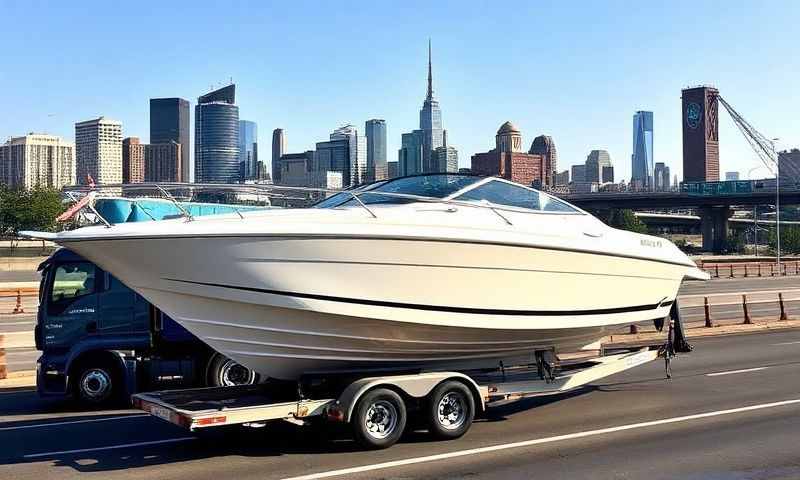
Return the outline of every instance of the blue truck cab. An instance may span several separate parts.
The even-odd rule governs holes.
[[[129,398],[131,394],[144,391],[210,386],[221,386],[256,383],[259,377],[254,372],[216,352],[109,273],[70,250],[61,248],[39,266],[41,274],[38,312],[35,333],[36,346],[42,353],[37,363],[37,389],[40,396],[72,398],[88,406],[101,405]]]

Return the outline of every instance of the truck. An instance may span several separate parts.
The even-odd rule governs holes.
[[[42,352],[37,362],[37,391],[41,397],[72,398],[87,407],[97,407],[125,401],[138,392],[184,388],[215,387],[256,384],[260,379],[255,372],[216,352],[112,275],[72,251],[63,248],[58,250],[39,266],[41,275],[35,337],[36,348]]]

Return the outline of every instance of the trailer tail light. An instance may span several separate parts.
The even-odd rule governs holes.
[[[327,409],[327,416],[328,420],[336,422],[345,422],[345,415],[343,410],[339,406],[334,405]]]
[[[198,419],[195,421],[193,426],[197,427],[214,425],[226,423],[228,417],[224,416],[218,416],[214,417],[209,417]]]

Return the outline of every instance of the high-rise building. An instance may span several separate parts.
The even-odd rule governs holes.
[[[794,148],[792,149],[779,152],[779,177],[781,184],[781,188],[787,188],[796,189],[800,188],[800,149]]]
[[[316,143],[316,170],[323,172],[337,172],[341,173],[343,182],[350,179],[350,143],[348,138],[340,138]]]
[[[670,168],[662,162],[656,162],[654,169],[654,187],[655,191],[670,191]]]
[[[565,170],[561,172],[554,175],[554,181],[553,186],[563,186],[568,185],[570,180],[569,175],[570,174],[569,170]]]
[[[586,182],[586,164],[580,164],[578,165],[573,165],[571,168],[571,183],[581,183]]]
[[[539,187],[543,182],[543,174],[545,174],[545,159],[544,155],[525,153],[523,149],[521,131],[508,121],[501,125],[496,134],[496,147],[488,152],[474,154],[471,159],[471,172],[480,175],[499,176],[527,186],[535,185]]]
[[[557,171],[557,152],[555,144],[551,136],[541,135],[534,139],[529,150],[529,154],[535,154],[542,155],[545,160],[545,171],[547,174],[544,178],[546,185],[553,185],[554,181],[553,177]]]
[[[399,176],[398,162],[396,161],[388,161],[387,164],[387,178],[390,179],[395,178]]]
[[[603,175],[603,169],[606,167],[611,167],[612,165],[611,159],[609,153],[605,150],[592,150],[587,157],[585,164],[585,182],[602,183],[606,182]],[[613,170],[611,170],[611,179],[607,181],[613,181]]]
[[[434,149],[434,156],[437,166],[437,171],[439,172],[458,173],[458,150],[451,146],[442,146]]]
[[[182,182],[185,180],[181,176],[183,173],[181,162],[183,157],[181,156],[182,145],[176,142],[156,144],[149,144],[143,145],[144,159],[144,177],[146,182]]]
[[[601,180],[599,183],[614,183],[614,169],[613,165],[607,165],[602,167],[601,172]]]
[[[636,185],[645,190],[653,190],[653,184],[654,161],[653,150],[653,112],[647,111],[637,111],[633,117],[633,153],[631,159],[632,171],[631,184]]]
[[[740,173],[737,171],[728,171],[730,172],[725,172],[725,180],[728,181],[738,181],[740,178]]]
[[[257,125],[255,122],[246,120],[239,120],[239,158],[240,174],[243,180],[252,180],[257,179],[258,171]]]
[[[682,90],[683,146],[683,169],[684,181],[719,181],[719,175],[718,90],[712,87],[702,86]]]
[[[75,183],[76,176],[75,147],[72,142],[67,142],[60,137],[51,135],[30,133],[28,135],[10,138],[6,143],[0,146],[0,184],[16,188],[49,187],[58,189]]]
[[[353,186],[365,183],[366,175],[366,144],[366,138],[358,133],[357,129],[352,125],[349,124],[336,129],[330,136],[330,141],[347,139],[349,151],[349,162],[346,166],[345,170],[341,170],[345,186]],[[340,170],[331,170],[335,172]]]
[[[97,184],[122,184],[122,122],[101,117],[75,124],[76,178],[78,184],[84,185],[89,183],[89,176]]]
[[[235,85],[232,84],[199,97],[195,110],[195,181],[202,183],[235,183],[240,181],[239,170],[239,110],[235,103]]]
[[[419,174],[424,172],[423,165],[423,132],[420,130],[415,130],[409,133],[405,133],[401,135],[401,147],[398,152],[398,176],[403,176]]]
[[[141,183],[145,181],[145,174],[144,151],[145,145],[140,143],[139,137],[129,137],[122,140],[122,183]]]
[[[180,98],[159,98],[150,100],[150,144],[168,144],[175,142],[181,145],[181,158],[180,162],[182,171],[180,177],[182,182],[191,182],[193,169],[191,168],[190,153],[190,106],[187,100]]]
[[[436,159],[434,152],[437,147],[448,146],[447,133],[443,128],[441,109],[433,93],[431,46],[429,42],[427,93],[419,116],[420,118],[419,129],[411,132],[402,134],[398,160],[399,164],[400,175],[435,172],[439,171],[439,163]],[[418,163],[416,152],[417,144],[420,144],[420,158]]]
[[[272,155],[271,164],[272,180],[274,184],[281,184],[281,171],[280,158],[284,155],[286,148],[286,142],[285,133],[283,129],[278,128],[273,130],[272,141]]]
[[[387,167],[386,134],[386,122],[382,119],[372,119],[365,122],[365,133],[367,144],[367,162],[365,180],[368,183],[373,181],[386,179],[388,174]]]

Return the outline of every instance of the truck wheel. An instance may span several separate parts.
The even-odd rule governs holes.
[[[91,365],[78,368],[73,385],[73,394],[77,401],[85,406],[94,408],[107,405],[117,399],[118,387],[118,378],[112,369],[105,365]]]
[[[435,437],[441,439],[453,439],[461,437],[470,427],[474,418],[475,410],[475,403],[473,395],[467,386],[460,382],[454,381],[446,381],[439,385],[430,393],[427,411],[429,432]]]
[[[351,423],[356,441],[362,446],[369,449],[383,449],[391,446],[398,441],[404,431],[407,419],[407,415],[404,400],[395,392],[388,389],[376,389],[365,394],[358,402],[353,412]]]
[[[207,385],[219,387],[241,385],[250,385],[258,383],[258,376],[256,372],[216,352],[209,363],[207,374]]]

